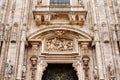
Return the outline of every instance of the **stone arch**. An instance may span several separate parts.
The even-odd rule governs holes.
[[[31,40],[35,40],[36,38],[37,37],[41,35],[41,34],[46,32],[60,30],[64,30],[72,32],[79,35],[80,36],[84,38],[82,39],[85,39],[87,41],[91,41],[92,39],[92,38],[89,34],[77,27],[67,26],[59,26],[53,25],[55,26],[50,26],[41,28],[38,30],[34,32],[28,36],[28,41]]]

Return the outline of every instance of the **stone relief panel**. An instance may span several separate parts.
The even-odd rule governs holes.
[[[69,39],[61,38],[51,38],[53,39],[48,39],[46,42],[46,47],[47,51],[73,51],[73,40]]]

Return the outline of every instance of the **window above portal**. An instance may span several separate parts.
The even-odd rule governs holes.
[[[50,6],[69,6],[70,4],[70,0],[50,0]]]

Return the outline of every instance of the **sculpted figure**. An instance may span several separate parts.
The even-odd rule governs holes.
[[[108,65],[108,68],[109,80],[114,80],[115,79],[114,72],[114,68],[112,64],[112,63],[111,61]]]
[[[13,65],[11,64],[11,60],[9,60],[9,61],[6,65],[6,71],[5,69],[6,75],[7,78],[11,77],[11,76],[13,73]]]
[[[26,71],[26,66],[24,64],[22,71],[22,77],[24,80]]]
[[[98,69],[96,65],[93,72],[94,74],[94,79],[97,80],[98,80]]]
[[[52,38],[54,39],[49,39],[47,42],[47,50],[58,51],[69,51],[73,50],[73,41],[68,39],[60,38]]]

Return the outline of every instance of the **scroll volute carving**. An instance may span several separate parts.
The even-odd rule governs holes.
[[[50,20],[50,15],[48,14],[43,14],[45,15],[41,14],[35,14],[35,22],[37,26],[40,26],[42,24],[48,25]]]
[[[38,57],[35,55],[33,55],[30,59],[32,66],[33,67],[35,67],[37,65]]]
[[[44,17],[44,24],[47,25],[49,24],[50,19],[50,15],[49,14],[45,14]]]
[[[75,24],[76,19],[76,15],[69,15],[70,19],[70,24],[73,25]]]
[[[41,15],[35,15],[35,22],[37,26],[40,26],[41,24]]]
[[[83,15],[78,15],[78,25],[83,26],[85,21],[85,16]]]

